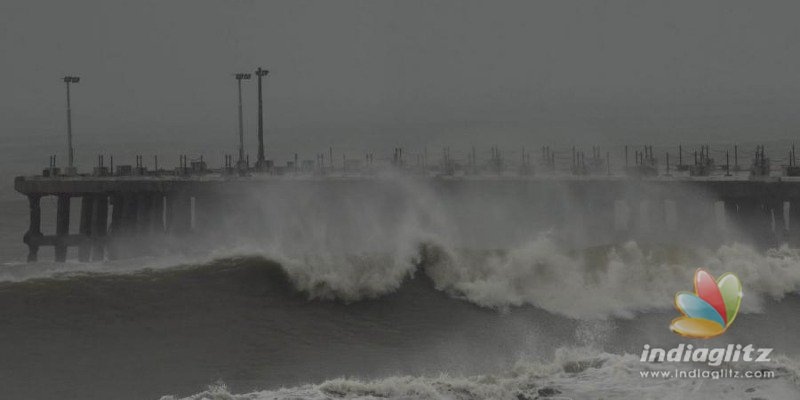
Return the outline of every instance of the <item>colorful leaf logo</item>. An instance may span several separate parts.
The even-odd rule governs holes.
[[[678,292],[675,297],[675,306],[684,315],[673,320],[669,328],[677,334],[692,338],[709,338],[718,336],[725,332],[737,315],[740,307],[742,296],[742,285],[738,278],[732,273],[723,274],[716,282],[712,275],[702,269],[697,269],[694,278],[694,293],[686,292]]]

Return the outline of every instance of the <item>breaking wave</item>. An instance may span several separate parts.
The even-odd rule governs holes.
[[[223,382],[213,385],[205,391],[182,399],[189,400],[281,400],[299,399],[320,400],[340,399],[369,400],[380,399],[463,400],[494,399],[498,400],[569,399],[573,400],[606,398],[621,399],[683,399],[688,397],[700,399],[776,399],[797,398],[800,394],[798,384],[798,364],[793,360],[781,355],[770,363],[760,366],[761,371],[774,371],[775,378],[759,380],[720,381],[697,379],[646,379],[641,376],[641,371],[667,371],[674,369],[674,365],[641,363],[637,356],[629,354],[618,355],[583,347],[557,348],[553,361],[543,363],[519,362],[508,370],[495,374],[471,376],[452,376],[445,373],[434,376],[396,376],[373,380],[341,378],[329,380],[318,384],[308,384],[295,387],[238,394],[232,394]],[[176,396],[163,396],[160,400],[178,400]],[[722,365],[722,368],[732,368],[738,365]]]
[[[572,318],[589,319],[612,317],[632,317],[635,313],[655,309],[670,309],[675,291],[687,289],[696,268],[703,267],[715,274],[730,272],[737,274],[744,284],[746,293],[742,306],[743,312],[760,312],[765,300],[781,298],[800,289],[800,251],[787,246],[761,251],[742,243],[719,246],[716,250],[670,246],[644,246],[632,241],[618,245],[591,248],[578,251],[565,249],[546,236],[542,236],[520,247],[503,251],[466,251],[430,244],[418,246],[414,252],[406,251],[405,258],[387,254],[365,254],[342,257],[326,254],[315,254],[298,258],[244,248],[230,250],[231,254],[214,253],[211,260],[181,256],[112,263],[63,265],[45,264],[6,266],[0,271],[0,283],[51,278],[68,279],[91,274],[123,274],[143,271],[213,265],[231,259],[256,256],[276,261],[285,272],[292,285],[311,299],[353,302],[375,298],[394,292],[418,271],[430,278],[437,289],[480,306],[503,310],[509,307],[529,305]]]
[[[551,240],[543,238],[507,252],[496,252],[479,256],[448,252],[426,269],[438,287],[482,306],[501,308],[510,306],[533,305],[555,313],[577,318],[599,318],[610,316],[631,317],[636,311],[671,308],[671,299],[676,291],[686,289],[696,268],[703,267],[715,273],[735,272],[745,283],[747,294],[742,310],[751,312],[760,311],[765,298],[779,298],[800,288],[800,252],[785,246],[762,253],[744,244],[723,245],[716,250],[670,247],[644,248],[635,242],[577,252],[568,252],[561,249]]]
[[[642,310],[671,308],[673,293],[686,289],[696,268],[704,267],[714,274],[736,272],[745,286],[743,312],[759,312],[765,299],[777,299],[800,288],[800,251],[785,245],[763,251],[738,240],[720,244],[666,240],[655,243],[644,240],[617,241],[610,238],[614,228],[609,226],[609,238],[568,239],[570,232],[583,232],[584,222],[569,216],[555,222],[563,226],[555,229],[547,208],[567,205],[574,200],[567,191],[552,193],[556,205],[541,202],[540,189],[501,184],[488,193],[483,186],[460,182],[457,190],[445,184],[428,186],[408,178],[391,176],[368,183],[358,181],[311,185],[290,181],[284,186],[248,194],[239,201],[249,211],[223,219],[210,236],[193,238],[204,250],[193,256],[171,254],[105,263],[10,265],[0,268],[0,281],[18,281],[82,273],[123,273],[207,264],[234,257],[258,256],[277,262],[289,277],[293,286],[313,299],[353,302],[380,297],[398,290],[406,279],[421,271],[433,281],[437,289],[480,306],[497,309],[528,305],[573,318],[629,317]]]

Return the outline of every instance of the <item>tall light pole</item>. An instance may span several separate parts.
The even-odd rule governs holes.
[[[263,133],[263,112],[262,89],[262,77],[266,76],[269,72],[269,71],[259,67],[255,72],[258,79],[258,154],[257,167],[263,167],[265,164],[264,144]]]
[[[248,80],[251,78],[251,74],[247,73],[238,73],[234,75],[237,81],[238,91],[238,111],[239,133],[239,157],[238,164],[241,169],[245,166],[244,145],[243,121],[242,102],[242,80]]]
[[[70,83],[79,83],[80,78],[76,76],[65,76],[63,79],[66,85],[67,119],[67,151],[68,165],[65,173],[68,175],[73,175],[75,171],[74,164],[74,151],[72,141],[71,114],[70,87]]]

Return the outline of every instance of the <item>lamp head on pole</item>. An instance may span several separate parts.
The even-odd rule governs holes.
[[[73,76],[65,76],[63,79],[64,82],[69,83],[78,83],[80,79],[79,77]]]
[[[255,72],[256,75],[260,77],[262,76],[266,76],[269,72],[268,70],[264,69],[263,69],[259,67]]]
[[[235,79],[240,80],[248,80],[251,78],[251,74],[249,73],[236,73],[235,75]]]

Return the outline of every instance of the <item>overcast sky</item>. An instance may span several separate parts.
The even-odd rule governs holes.
[[[166,142],[178,147],[207,146],[235,150],[236,120],[234,71],[251,71],[260,65],[272,71],[265,88],[269,146],[278,153],[337,144],[353,148],[429,145],[448,143],[455,147],[496,142],[535,144],[580,142],[593,143],[715,141],[789,138],[800,132],[800,7],[798,2],[679,1],[195,1],[61,1],[3,0],[0,4],[0,137],[62,138],[65,127],[63,74],[77,74],[83,78],[73,91],[76,146],[105,141],[123,141],[146,153]],[[254,81],[245,85],[248,152],[254,154],[256,92]]]

